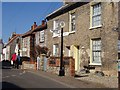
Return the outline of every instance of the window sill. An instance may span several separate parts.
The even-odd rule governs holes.
[[[54,38],[58,37],[58,35],[53,35],[55,36],[51,36]]]
[[[103,65],[100,63],[91,63],[88,65],[94,65],[99,66]]]
[[[70,31],[69,34],[73,34],[77,31]]]
[[[88,29],[92,30],[91,29],[101,28],[103,26],[101,25],[97,26],[91,27]]]

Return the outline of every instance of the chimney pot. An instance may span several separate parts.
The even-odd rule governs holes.
[[[33,23],[36,25],[36,22]]]
[[[46,24],[45,23],[45,20],[42,20],[42,25]]]

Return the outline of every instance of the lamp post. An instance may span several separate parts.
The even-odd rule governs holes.
[[[59,76],[64,76],[65,74],[64,66],[63,59],[63,28],[65,25],[66,24],[62,21],[60,22],[61,32],[61,52],[60,61],[60,65]]]

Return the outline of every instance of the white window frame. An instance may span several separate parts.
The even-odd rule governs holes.
[[[39,44],[39,32],[37,32],[36,35],[36,44]]]
[[[44,42],[45,40],[45,33],[43,29],[41,32],[40,30],[40,42]]]
[[[55,37],[59,35],[60,30],[59,23],[59,19],[57,19],[53,21],[53,37]]]
[[[90,13],[90,30],[91,28],[97,28],[97,27],[101,27],[102,26],[102,21],[101,20],[102,17],[101,17],[101,13],[102,11],[101,11],[101,3],[97,3],[97,4],[91,5],[91,10],[90,11],[91,13]],[[93,19],[96,19],[96,21],[93,21]],[[95,22],[96,22],[96,23]],[[99,23],[98,22],[99,22]],[[98,23],[98,24],[97,24]],[[96,24],[96,25],[95,25]]]
[[[76,19],[75,12],[73,13],[71,13],[71,32],[74,31],[76,31]],[[74,28],[74,29],[73,30],[73,28]]]
[[[58,56],[59,52],[59,44],[54,44],[53,47],[53,56]]]
[[[102,46],[101,39],[91,39],[90,42],[90,65],[102,65],[101,59],[102,57],[102,51],[101,53],[102,48],[101,50]],[[96,54],[98,53],[100,54],[95,56],[97,57],[93,56]],[[99,61],[96,60],[100,59],[99,60]]]
[[[75,33],[76,29],[76,17],[75,12],[72,13],[71,11],[69,14],[69,33],[72,34],[70,33]],[[73,31],[73,25],[75,29]],[[73,21],[74,19],[74,23]]]
[[[120,53],[120,40],[118,40],[118,53]]]

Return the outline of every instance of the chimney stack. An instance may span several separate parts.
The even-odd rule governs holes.
[[[42,25],[46,24],[45,23],[45,20],[42,20]]]
[[[33,22],[35,23],[31,26],[31,30],[34,30],[37,26],[36,22]]]
[[[31,26],[31,30],[33,30],[33,26]]]

